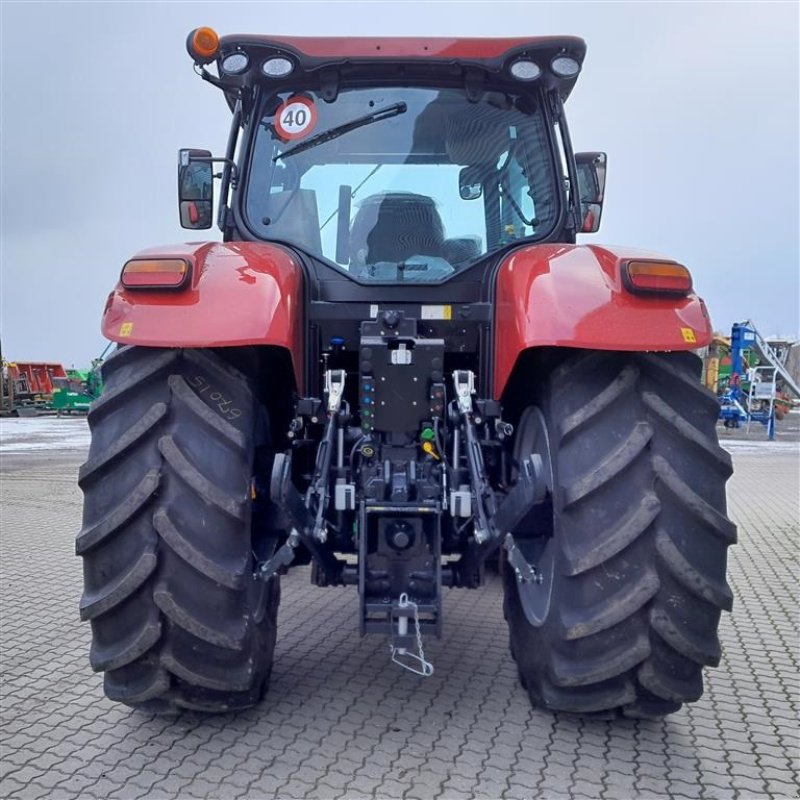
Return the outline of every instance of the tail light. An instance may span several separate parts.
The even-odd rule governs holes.
[[[125,288],[142,289],[179,288],[185,284],[190,272],[190,266],[188,262],[182,259],[133,259],[124,265],[121,276],[121,283]]]
[[[692,281],[691,276],[687,268],[674,262],[652,261],[630,261],[622,265],[622,272],[623,282],[629,291],[637,293],[668,294],[686,296],[692,291]]]

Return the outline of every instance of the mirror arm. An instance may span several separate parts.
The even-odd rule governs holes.
[[[566,117],[564,113],[563,101],[558,91],[554,90],[551,96],[552,107],[560,128],[566,159],[568,175],[570,181],[571,227],[576,233],[582,229],[582,218],[576,162]]]
[[[225,168],[222,173],[222,179],[220,189],[220,198],[218,210],[218,227],[223,233],[223,238],[227,236],[226,228],[228,227],[230,194],[232,190],[236,190],[238,183],[238,176],[234,168],[226,164]],[[242,93],[236,102],[233,109],[233,115],[225,156],[232,163],[235,155],[237,142],[244,112],[245,100]]]

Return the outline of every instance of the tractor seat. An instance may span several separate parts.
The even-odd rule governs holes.
[[[350,265],[360,267],[381,262],[400,263],[416,255],[441,256],[444,244],[444,226],[433,199],[429,197],[412,193],[395,193],[383,192],[365,198],[360,205],[352,224],[350,239]]]

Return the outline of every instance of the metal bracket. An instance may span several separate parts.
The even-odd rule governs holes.
[[[351,483],[346,483],[343,478],[335,484],[334,491],[334,508],[339,511],[346,510],[354,510],[356,507],[356,489],[355,485]]]
[[[512,533],[531,510],[546,499],[548,489],[543,460],[539,454],[532,454],[520,461],[517,481],[508,494],[500,502],[493,523],[500,533]]]
[[[473,371],[463,370],[457,370],[453,372],[454,387],[457,403],[462,414],[469,414],[472,410],[472,397],[475,393],[475,377]]]
[[[254,574],[254,579],[258,579],[268,581],[279,572],[281,568],[287,566],[294,560],[295,554],[295,550],[300,542],[300,536],[296,529],[292,529],[287,541],[279,548],[271,558],[266,561],[261,563]]]
[[[495,421],[495,431],[498,438],[502,440],[509,438],[514,434],[514,425],[504,421],[498,417]]]
[[[346,375],[345,370],[325,370],[324,375],[324,388],[327,399],[328,416],[323,437],[318,447],[314,473],[305,497],[305,505],[314,515],[315,521],[312,531],[313,538],[322,543],[326,542],[327,530],[325,516],[329,500],[329,484],[331,460],[335,447],[334,441],[339,430],[339,412],[342,404]]]
[[[473,405],[472,397],[475,393],[475,374],[468,370],[454,370],[453,375],[453,382],[458,409],[462,417],[462,427],[465,443],[465,452],[474,502],[473,513],[475,518],[474,525],[474,538],[479,545],[497,536],[498,532],[493,524],[493,519],[496,512],[496,500],[492,489],[486,477],[484,463],[480,444],[475,427],[475,420],[472,415]]]
[[[324,377],[324,389],[327,396],[327,409],[330,414],[336,414],[340,409],[344,391],[346,375],[345,370],[326,370]]]
[[[469,487],[465,485],[456,490],[450,491],[450,497],[449,512],[452,517],[469,518],[472,514],[472,496]]]
[[[505,537],[503,545],[507,554],[507,559],[514,571],[518,583],[534,583],[538,584],[542,582],[542,575],[537,572],[526,560],[518,547],[517,547],[512,534],[508,533]]]
[[[392,364],[397,365],[409,365],[413,363],[413,351],[409,350],[406,344],[400,341],[398,348],[395,350],[390,350],[390,359]]]
[[[286,454],[277,453],[274,460],[270,490],[271,500],[282,509],[291,522],[292,528],[289,540],[273,557],[270,561],[280,558],[286,558],[289,554],[285,549],[287,544],[292,549],[296,548],[300,542],[305,546],[326,574],[331,585],[336,585],[341,577],[343,565],[328,549],[320,546],[319,537],[319,520],[310,511],[306,502],[291,481],[290,461]],[[291,539],[296,533],[297,539]]]

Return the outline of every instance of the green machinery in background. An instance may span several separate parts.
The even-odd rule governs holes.
[[[99,357],[92,360],[91,369],[87,370],[79,370],[71,369],[66,371],[66,377],[54,379],[50,410],[55,411],[59,416],[65,414],[86,414],[93,400],[99,397],[103,387],[101,368],[107,352],[114,343],[110,343],[104,350]]]

